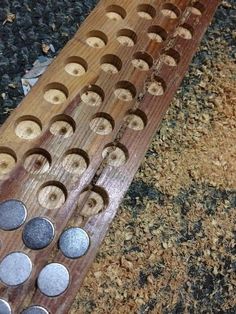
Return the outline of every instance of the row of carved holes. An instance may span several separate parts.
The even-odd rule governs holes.
[[[49,153],[41,149],[35,149],[26,153],[24,159],[24,165],[25,169],[32,173],[37,174],[45,173],[49,170],[51,163],[51,157]],[[37,118],[32,116],[22,116],[16,123],[15,131],[17,136],[25,140],[32,140],[41,135],[42,129],[41,121]],[[89,162],[89,158],[86,153],[79,149],[70,149],[64,156],[62,164],[68,172],[80,175],[87,169]],[[76,129],[76,123],[70,116],[64,115],[58,115],[52,119],[49,129],[54,136],[59,136],[62,138],[67,138],[73,135]],[[97,113],[91,120],[89,124],[92,131],[99,135],[104,136],[110,134],[113,130],[115,126],[114,119],[106,113]],[[17,162],[17,158],[15,152],[10,149],[2,147],[0,150],[0,176],[4,176],[12,170]],[[129,128],[136,131],[141,131],[145,127],[147,120],[145,113],[140,110],[136,110],[135,112],[130,112],[125,116],[125,120]],[[120,164],[119,159],[115,159],[113,154],[111,153],[110,165],[119,166],[125,161],[126,161],[127,153],[122,154],[123,149],[117,147],[117,153],[124,156],[120,158],[124,161]],[[107,152],[107,146],[102,154],[105,156]]]
[[[107,45],[108,41],[107,35],[98,30],[93,30],[88,33],[86,41],[88,45],[94,48],[102,48]],[[136,44],[137,40],[137,36],[133,30],[127,29],[121,29],[117,34],[117,40],[123,45],[128,46],[132,46]],[[106,10],[106,16],[110,19],[116,21],[120,21],[126,17],[126,13],[125,9],[120,6],[116,5],[110,5]],[[149,20],[153,19],[156,15],[156,11],[154,7],[148,4],[140,4],[137,8],[137,12],[140,17]],[[165,3],[161,9],[161,13],[166,17],[173,19],[177,19],[180,15],[180,11],[174,4],[170,3]],[[166,33],[163,29],[155,30],[155,26],[151,26],[148,32],[149,37],[158,41],[162,41],[165,39]],[[204,5],[198,1],[191,6],[187,8],[193,15],[201,16],[205,9]]]
[[[40,205],[51,209],[61,207],[66,200],[67,193],[66,189],[60,182],[52,184],[48,183],[43,185],[40,190],[38,196]],[[28,152],[25,156],[24,163],[25,169],[32,173],[43,173],[48,171],[52,161],[49,153],[42,149],[35,149]],[[89,163],[89,159],[87,155],[83,150],[73,149],[66,153],[63,159],[62,164],[68,172],[80,175],[85,171]],[[104,190],[100,191],[92,191],[83,209],[85,217],[96,214],[102,210],[108,198]],[[114,126],[114,121],[103,114],[93,119],[90,124],[92,130],[99,134],[105,135],[111,132]],[[112,148],[109,159],[111,165],[116,166],[122,165],[116,162],[124,164],[127,157],[127,152],[119,146],[114,149]],[[121,62],[116,56],[115,62],[108,62],[106,66],[106,61],[114,60],[114,55],[106,59],[104,57],[101,66],[104,71],[118,72],[121,68]],[[67,123],[68,128],[60,126],[52,127],[56,124],[56,120],[51,126],[51,131],[66,137],[73,133],[75,124],[68,124],[68,119],[60,122]],[[69,73],[76,76],[86,71],[86,66],[71,59],[71,62],[66,65],[65,70]],[[11,164],[16,162],[16,157],[14,152],[6,148],[0,155],[4,155],[8,160],[0,163],[0,173],[7,169],[7,163]],[[30,121],[31,125],[27,127],[26,131],[27,139],[31,139],[33,135],[39,136],[41,125],[34,119]],[[134,59],[133,65],[141,70],[148,70],[151,66],[151,60],[146,53],[145,58]],[[140,5],[138,8],[138,14],[144,18],[149,19],[154,17],[153,7],[151,10],[149,5]],[[135,130],[141,122],[141,130],[144,126],[144,122],[140,116],[132,115],[136,117],[136,122],[132,119],[128,120],[128,124],[132,129],[132,124]],[[179,16],[172,7],[165,7],[162,11],[163,14],[175,19]],[[64,102],[66,97],[64,93],[55,95],[49,94],[49,98],[52,97],[51,102]],[[180,29],[179,35],[183,35],[187,39],[191,39],[191,34],[188,28]],[[158,88],[153,83],[149,87],[149,92],[154,95],[161,85],[158,82]],[[20,120],[16,128],[16,133],[20,132],[16,135],[22,135],[20,126],[27,120]],[[108,154],[111,147],[108,146],[104,151],[104,157]],[[116,19],[120,15],[113,16],[107,12],[108,18]],[[176,65],[170,60],[169,65]],[[122,83],[119,89],[123,89]],[[137,124],[137,116],[140,120]],[[102,120],[102,124],[98,121],[94,120]],[[119,91],[118,95],[124,92]],[[154,35],[153,39],[158,38]],[[164,85],[161,83],[162,90]],[[186,37],[186,29],[188,31]],[[44,197],[48,194],[48,198]],[[124,18],[124,13],[121,17]],[[80,195],[83,197],[83,193]],[[40,195],[43,195],[42,199]]]
[[[36,117],[21,117],[17,122],[15,130],[16,134],[21,138],[28,140],[34,139],[40,135],[42,130],[41,122]],[[49,152],[44,152],[44,154],[32,153],[25,160],[25,166],[30,168],[29,171],[38,172],[45,172],[49,169],[51,160]],[[71,117],[62,118],[62,116],[57,116],[52,122],[50,129],[51,133],[55,135],[60,135],[66,138],[72,135],[75,130],[75,123]],[[80,174],[88,167],[88,157],[81,151],[79,155],[78,152],[69,153],[65,158],[64,163],[66,170]],[[107,113],[101,113],[95,116],[90,123],[90,128],[96,133],[102,135],[110,134],[114,127],[114,121]],[[45,91],[44,98],[51,103],[63,103],[68,96],[68,91],[66,87],[60,84],[52,83]],[[82,92],[81,97],[82,101],[92,106],[99,106],[104,99],[104,91],[98,86],[88,86]],[[122,81],[117,83],[116,88],[114,93],[120,100],[129,101],[133,99],[137,93],[134,85],[127,81]],[[70,57],[64,69],[70,74],[77,76],[83,75],[87,70],[87,64],[82,58],[76,57]],[[1,157],[0,166],[0,174],[3,175],[9,172],[14,166],[16,162],[16,154],[4,148],[0,153]],[[102,58],[101,63],[101,68],[107,72],[116,73],[122,68],[122,62],[117,56],[111,55],[107,55]],[[149,70],[153,62],[151,56],[144,52],[136,52],[132,61],[133,66],[141,70]],[[135,130],[139,130],[143,129],[146,123],[146,117],[144,113],[138,115],[133,113],[128,116],[128,126]],[[163,95],[166,84],[159,77],[157,80],[150,82],[147,88],[149,93],[153,95]],[[176,51],[172,49],[163,56],[163,61],[170,66],[175,66],[179,61],[180,57]],[[164,30],[158,26],[152,26],[149,30],[149,36],[151,39],[158,40],[158,36],[164,41]],[[181,36],[186,39],[191,39],[193,30],[187,25],[177,28],[177,35]],[[123,149],[117,148],[117,153],[122,155],[117,160],[111,151],[110,163],[115,166],[121,159],[123,164],[126,159]],[[105,148],[104,156],[108,153]],[[32,159],[34,162],[32,166]]]
[[[27,140],[31,140],[37,137],[41,134],[42,128],[41,122],[35,117],[29,117],[25,116],[18,119],[15,130],[18,137]],[[71,117],[64,119],[60,116],[53,119],[50,129],[52,134],[64,136],[65,138],[71,136],[75,130],[75,123]],[[101,113],[94,117],[90,123],[91,129],[98,134],[103,135],[109,134],[114,129],[114,121],[110,116],[105,113]],[[99,106],[103,101],[105,96],[103,90],[98,86],[95,85],[84,88],[82,91],[81,98],[84,103],[93,106]],[[63,103],[68,96],[67,88],[61,84],[53,83],[47,87],[44,96],[46,100],[52,103]],[[133,84],[127,81],[121,81],[116,84],[115,94],[118,99],[125,101],[130,101],[136,96],[136,89]],[[143,52],[137,52],[134,56],[132,63],[133,65],[141,70],[149,70],[153,62],[151,56]],[[0,174],[8,173],[16,162],[13,154],[8,154],[6,151],[1,153],[2,160],[0,164]],[[152,81],[147,88],[150,94],[159,96],[163,94],[166,86],[164,82],[158,77],[156,81]],[[180,57],[175,50],[172,49],[163,56],[163,61],[170,65],[175,66],[179,61]],[[133,120],[129,125],[135,129],[139,130],[143,128],[146,122],[138,115],[132,114]],[[115,56],[110,55],[103,58],[109,65],[117,68],[121,66],[121,60]],[[80,57],[80,63],[76,63],[78,66],[83,67],[83,62]],[[184,30],[182,27],[179,31],[179,36]],[[71,61],[76,61],[72,57]],[[69,63],[67,66],[67,71],[68,69]]]
[[[23,117],[18,120],[16,127],[16,134],[20,137],[28,140],[33,139],[41,134],[42,126],[39,120],[33,117]],[[98,134],[103,135],[109,134],[114,129],[114,121],[108,114],[102,113],[94,118],[90,123],[91,129]],[[53,134],[68,137],[74,133],[75,129],[75,123],[71,117],[64,119],[56,117],[52,123],[50,129]],[[72,153],[65,157],[65,167],[69,171],[74,171],[81,174],[88,164],[88,157],[77,153]],[[100,105],[104,98],[104,93],[100,87],[96,86],[91,86],[84,89],[80,99],[86,103],[93,106]],[[54,103],[63,103],[68,96],[68,90],[61,84],[58,89],[53,87],[58,87],[58,83],[52,83],[45,92],[44,96],[47,101]],[[135,96],[136,92],[135,86],[129,82],[125,81],[117,82],[115,94],[118,98],[124,101],[132,100]],[[80,58],[75,57],[71,57],[65,68],[67,72],[73,75],[83,75],[87,70],[87,65],[85,61]],[[1,175],[6,173],[16,164],[16,157],[14,152],[9,153],[9,149],[5,149],[0,152],[1,156],[0,171]],[[50,154],[46,152],[40,155],[35,153],[28,156],[25,161],[26,165],[32,169],[31,158],[36,155],[41,156],[42,160],[38,159],[34,166],[34,171],[46,171],[50,166]],[[101,66],[104,71],[108,71],[114,73],[118,72],[122,65],[121,61],[117,56],[107,55],[102,58]],[[152,59],[147,53],[141,52],[137,52],[134,56],[132,64],[141,70],[148,70],[152,65]],[[129,119],[128,126],[136,130],[141,130],[146,125],[146,116],[142,113],[141,115],[133,114],[129,114]],[[165,83],[159,77],[154,83],[152,80],[147,88],[150,94],[155,95],[163,95],[165,88]],[[163,56],[163,61],[171,66],[175,66],[179,61],[180,57],[176,51],[172,49]],[[184,25],[177,29],[177,34],[187,39],[192,39],[192,31],[188,25]],[[157,26],[153,26],[149,31],[149,35],[152,39],[156,39],[153,34],[154,30],[162,34],[162,39],[164,30]],[[117,163],[116,158],[111,158],[111,162],[114,166]],[[73,166],[78,170],[72,170]],[[67,165],[68,161],[73,164]],[[142,7],[144,11],[147,7]],[[123,160],[126,159],[124,153]],[[196,11],[192,13],[199,14]],[[195,7],[196,10],[200,8]]]
[[[69,93],[66,87],[61,84],[53,83],[45,88],[44,98],[49,102],[55,104],[61,104],[66,101]],[[88,70],[88,64],[83,58],[73,56],[67,59],[65,67],[65,71],[69,74],[75,76],[83,76]],[[109,54],[102,57],[100,62],[100,66],[103,71],[112,74],[118,73],[122,67],[122,60],[116,55]],[[146,71],[150,69],[153,63],[152,57],[148,54],[142,51],[134,53],[132,61],[132,65],[140,70]],[[122,82],[118,82],[116,87],[115,94],[119,98],[128,101],[134,97],[135,89],[130,83],[126,82],[125,85],[129,85],[127,89]],[[82,100],[87,103],[95,106],[100,104],[103,100],[104,93],[100,89],[96,94],[96,91],[86,91],[84,88],[82,95]],[[167,33],[161,26],[153,25],[148,30],[149,39],[159,42],[164,41],[167,37]],[[119,36],[118,36],[120,43],[130,46],[134,45],[137,39],[136,35],[132,30],[126,29],[119,30]],[[170,66],[176,66],[180,60],[180,56],[178,52],[173,49],[170,49],[162,55],[163,62]],[[189,25],[185,23],[177,28],[175,36],[179,36],[187,40],[192,39],[194,29]],[[92,31],[89,38],[91,39],[90,44],[95,42],[99,43],[103,36],[107,36],[99,31]],[[125,96],[123,92],[125,88],[127,90]]]
[[[119,21],[125,18],[127,14],[124,8],[120,6],[116,5],[112,5],[106,8],[106,16],[111,20],[115,21]],[[156,10],[152,5],[148,4],[141,4],[137,6],[136,10],[138,15],[142,18],[149,20],[153,19],[156,15],[157,14]],[[174,19],[178,18],[180,14],[180,10],[174,4],[170,3],[166,3],[161,6],[160,12],[165,16],[169,18]],[[187,9],[194,14],[199,16],[203,13],[205,9],[204,5],[200,2],[196,1],[192,6]]]

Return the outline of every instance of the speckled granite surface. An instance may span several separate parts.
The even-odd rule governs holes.
[[[108,235],[86,280],[74,303],[72,313],[229,313],[236,313],[236,275],[235,241],[236,237],[236,113],[235,109],[236,93],[236,5],[234,1],[223,1],[211,26],[208,31],[184,81],[176,96],[159,132],[155,136],[151,146],[131,186]],[[10,12],[16,12],[29,5],[27,16],[19,14],[13,22],[0,27],[0,33],[10,34],[10,40],[0,42],[0,80],[0,95],[4,94],[0,101],[1,123],[5,118],[8,111],[16,106],[22,95],[19,83],[19,78],[41,52],[41,43],[46,39],[56,47],[57,51],[74,31],[77,23],[86,15],[95,3],[91,1],[57,1],[58,6],[53,5],[53,1],[3,1],[0,18],[1,22],[5,20],[6,7],[10,4]],[[18,32],[24,28],[30,17],[37,36],[36,50],[31,49],[32,41],[18,39]],[[45,26],[37,28],[35,16],[42,14],[42,7],[46,2],[50,18],[39,17]],[[65,16],[76,4],[79,9],[76,15]],[[22,60],[19,67],[14,69],[15,60]],[[57,28],[52,30],[50,24],[53,20]],[[15,50],[15,54],[9,53]]]

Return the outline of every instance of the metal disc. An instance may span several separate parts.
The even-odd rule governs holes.
[[[66,267],[61,264],[57,263],[51,263],[46,266],[42,269],[40,273],[37,281],[38,287],[42,293],[46,295],[46,296],[53,297],[57,296],[63,293],[67,288],[69,284],[70,278],[70,277],[69,273]]]
[[[2,299],[0,299],[0,314],[11,314],[12,312],[10,306],[7,301],[6,301]]]
[[[27,215],[27,211],[25,205],[21,202],[17,200],[11,199],[13,200],[8,200],[1,203],[0,204],[0,229],[10,231],[10,230],[14,230],[20,227],[25,221]]]
[[[74,259],[74,258],[78,258],[82,256],[86,253],[88,249],[90,244],[90,240],[88,235],[83,229],[79,228],[70,228],[65,231],[62,234],[59,241],[59,247],[62,252],[66,257]]]
[[[37,217],[32,219],[25,225],[22,236],[24,244],[29,248],[36,250],[44,248],[50,244],[54,237],[54,227],[53,225],[48,219],[40,217]]]
[[[40,306],[36,305],[35,305],[33,306],[32,306],[22,311],[21,314],[49,314],[49,312],[44,308]],[[0,313],[1,314],[1,311]]]
[[[14,252],[4,257],[0,264],[0,280],[5,284],[9,286],[14,286],[19,285],[25,282],[29,277],[31,273],[32,269],[32,264],[30,259],[26,254],[19,252]]]

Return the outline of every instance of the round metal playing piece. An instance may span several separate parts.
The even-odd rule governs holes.
[[[46,296],[53,297],[57,296],[63,293],[67,288],[69,284],[70,278],[70,277],[69,273],[66,267],[61,264],[57,263],[51,263],[46,266],[42,269],[40,273],[37,281],[38,287],[42,293],[46,295]]]
[[[33,306],[32,306],[22,311],[21,314],[49,314],[49,312],[44,308],[40,306],[36,305],[35,305]]]
[[[53,225],[48,219],[40,217],[38,217],[31,219],[24,227],[24,229],[22,235],[23,241],[26,246],[31,249],[36,250],[42,249],[49,245],[52,241],[54,237],[54,227]]]
[[[10,306],[8,302],[2,299],[0,299],[0,314],[11,314],[12,312]]]
[[[21,284],[25,282],[29,277],[31,273],[32,269],[32,264],[30,259],[26,254],[19,252],[13,252],[8,255],[1,261],[0,266],[0,281],[9,286],[16,286]]]
[[[27,211],[25,205],[21,202],[17,200],[8,200],[2,203],[0,203],[0,229],[8,231],[17,229],[18,228],[24,223],[27,215]]]
[[[65,256],[69,258],[74,259],[78,258],[84,255],[87,251],[89,247],[90,242],[88,234],[82,229],[77,227],[72,227],[74,228],[70,228],[63,232],[60,238],[59,243],[59,247],[62,252]]]

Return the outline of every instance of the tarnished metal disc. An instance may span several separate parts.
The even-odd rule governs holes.
[[[21,314],[49,314],[49,312],[44,308],[40,306],[36,305],[35,305],[33,306],[32,306],[22,311]],[[1,311],[0,313],[1,314]]]
[[[63,293],[67,288],[69,284],[70,278],[69,272],[68,271],[66,267],[61,264],[57,263],[51,263],[46,266],[42,269],[40,273],[37,281],[38,285],[38,287],[42,293],[46,295],[46,296],[53,297],[57,296]]]
[[[1,261],[0,266],[0,280],[5,284],[9,286],[14,286],[19,285],[25,282],[30,276],[32,269],[32,264],[30,259],[26,254],[19,252],[13,252],[8,255]]]
[[[14,230],[18,228],[23,224],[25,220],[27,215],[27,211],[25,205],[21,202],[17,200],[11,199],[0,203],[0,229],[5,230]]]
[[[11,314],[12,312],[10,306],[8,302],[2,299],[0,299],[0,314]]]
[[[90,241],[88,234],[83,230],[84,229],[73,227],[75,228],[70,228],[63,232],[61,236],[59,241],[59,245],[60,249],[65,256],[72,259],[81,257],[82,256],[86,253],[89,247]]]
[[[23,233],[22,235],[24,244],[29,248],[36,250],[44,248],[50,244],[54,237],[54,227],[53,225],[48,219],[40,217],[38,217],[31,219],[24,227]]]

